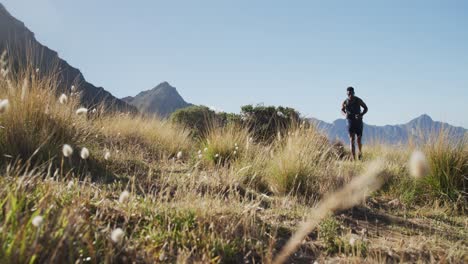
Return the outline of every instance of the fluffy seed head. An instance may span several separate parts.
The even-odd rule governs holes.
[[[182,150],[181,152],[180,150],[177,154],[177,159],[181,159],[183,156]]]
[[[122,229],[120,228],[115,228],[111,233],[111,240],[115,243],[121,243],[123,240],[125,235]]]
[[[86,160],[89,156],[90,155],[89,150],[85,147],[84,146],[81,150],[80,155],[82,159]]]
[[[39,216],[35,216],[32,221],[32,225],[36,227],[40,227],[43,223],[43,217],[38,215]]]
[[[78,109],[77,108],[76,113],[78,115],[86,115],[88,111],[88,110],[89,109],[82,107]]]
[[[4,68],[0,69],[0,72],[3,78],[5,78],[9,72],[9,70],[7,69],[2,69]]]
[[[206,152],[208,151],[208,148],[205,147],[203,151]]]
[[[277,115],[280,117],[285,117],[285,116],[281,111],[277,111]]]
[[[0,113],[3,113],[7,111],[9,107],[9,100],[7,99],[4,99],[0,100]]]
[[[71,156],[73,152],[73,150],[71,146],[67,144],[64,144],[62,150],[64,156],[67,157]]]
[[[111,156],[111,155],[110,151],[106,150],[104,155],[104,159],[107,160],[109,160]]]
[[[61,94],[59,98],[59,103],[62,104],[66,104],[68,102],[68,98],[65,94]]]
[[[427,161],[426,157],[422,151],[416,150],[411,155],[409,162],[409,167],[410,175],[415,178],[418,178],[423,177],[428,174],[429,170],[429,165]]]
[[[23,81],[21,96],[21,101],[24,101],[26,97],[28,89],[29,82],[28,84],[28,78],[25,78]]]
[[[67,189],[71,189],[74,185],[74,183],[71,179],[67,185]]]
[[[130,193],[126,190],[125,190],[120,194],[119,199],[119,203],[124,203],[128,202],[130,197]]]

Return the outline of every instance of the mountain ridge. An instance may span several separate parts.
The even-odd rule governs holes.
[[[378,126],[364,123],[363,142],[370,142],[374,141],[393,144],[406,144],[410,139],[419,140],[430,137],[431,133],[443,130],[447,131],[452,139],[460,139],[464,137],[468,130],[460,126],[454,126],[445,122],[435,121],[427,114],[423,114],[410,120],[406,123],[400,124]],[[347,131],[346,119],[337,119],[330,123],[314,118],[309,118],[310,122],[317,126],[317,128],[326,134],[330,140],[340,140],[345,142],[349,141]]]

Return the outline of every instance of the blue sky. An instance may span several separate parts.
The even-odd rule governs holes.
[[[437,120],[468,128],[467,104],[468,97],[468,1],[268,1],[224,1],[220,0],[202,1],[34,0],[7,0],[2,2],[10,12],[34,32],[40,42],[59,52],[60,56],[82,71],[88,81],[98,86],[102,86],[120,98],[153,88],[162,81],[170,82],[188,102],[211,106],[231,112],[238,112],[241,105],[250,104],[281,105],[294,107],[304,115],[318,118],[329,122],[341,117],[339,110],[347,86],[354,86],[358,95],[368,104],[370,110],[364,121],[376,125],[404,123],[425,112]]]

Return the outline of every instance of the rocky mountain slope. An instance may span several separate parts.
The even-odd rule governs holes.
[[[29,30],[25,25],[10,14],[2,4],[0,4],[0,53],[8,49],[8,57],[15,60],[10,71],[14,73],[21,65],[33,65],[39,70],[37,74],[47,74],[51,72],[57,72],[59,81],[59,92],[70,90],[72,85],[76,86],[81,93],[82,104],[89,107],[102,103],[106,108],[114,110],[136,112],[136,108],[115,97],[110,93],[101,87],[97,87],[87,81],[79,70],[70,65],[58,56],[57,52],[43,45],[36,40],[34,33]]]

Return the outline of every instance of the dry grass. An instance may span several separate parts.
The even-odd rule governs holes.
[[[178,125],[167,121],[149,117],[135,116],[127,114],[115,114],[113,115],[107,115],[95,121],[94,126],[101,128],[101,132],[106,138],[109,145],[114,144],[118,144],[124,147],[135,145],[146,149],[156,156],[155,159],[165,159],[174,157],[179,151],[187,155],[193,148],[193,144],[189,136],[189,131]]]
[[[411,149],[398,149],[377,145],[366,149],[365,162],[350,162],[335,155],[332,145],[312,128],[295,128],[268,145],[252,142],[246,130],[234,127],[215,128],[201,141],[193,141],[187,132],[177,125],[164,120],[104,112],[100,107],[96,114],[77,115],[78,99],[67,92],[68,101],[65,105],[59,102],[53,75],[31,78],[35,70],[27,70],[16,77],[0,78],[0,99],[9,99],[9,107],[0,114],[0,151],[4,162],[0,168],[0,263],[141,263],[170,262],[207,263],[272,262],[307,215],[313,214],[312,221],[299,231],[287,248],[288,258],[279,259],[297,263],[339,259],[346,262],[425,261],[463,262],[467,260],[467,219],[464,210],[455,210],[447,203],[454,200],[460,205],[466,206],[466,200],[460,199],[466,192],[466,141],[457,147],[433,144],[423,148],[430,162],[431,174],[419,183],[410,178],[406,165]],[[386,182],[381,192],[371,192],[376,186],[375,177],[359,178],[370,161],[378,158],[383,160],[378,172]],[[422,206],[409,198],[407,203],[402,197],[409,193],[417,194],[421,183],[430,184],[442,192],[425,192],[424,199],[431,202],[432,206]],[[424,247],[417,247],[415,243],[404,246],[395,246],[401,237],[408,241],[424,239]],[[365,228],[369,231],[359,242],[350,244],[351,237]],[[62,144],[70,144],[74,150],[72,157],[63,157]],[[318,238],[315,228],[322,218],[339,218],[337,223],[325,219]],[[80,149],[87,147],[91,155],[86,159],[80,158]],[[117,227],[123,230],[122,239],[110,235]],[[128,198],[118,200],[124,189],[129,192]],[[329,216],[336,209],[341,209],[337,216]],[[42,216],[42,224],[38,225],[38,216]],[[23,87],[25,76],[28,84]]]

